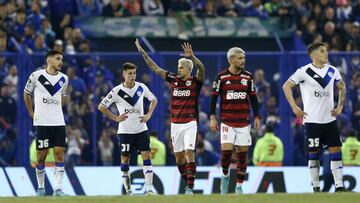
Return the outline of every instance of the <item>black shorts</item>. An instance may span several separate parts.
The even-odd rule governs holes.
[[[133,149],[135,149],[141,152],[144,151],[150,151],[150,140],[148,131],[147,130],[137,134],[118,134],[120,141],[120,145],[121,155],[129,155]]]
[[[37,136],[36,139],[36,149],[39,150],[51,148],[56,147],[65,147],[66,145],[66,130],[65,126],[35,126]]]
[[[328,123],[324,124],[310,123],[305,123],[305,129],[307,134],[309,151],[310,150],[317,150],[321,148],[322,147],[335,147],[342,146],[339,129],[338,128],[336,120],[335,121]]]

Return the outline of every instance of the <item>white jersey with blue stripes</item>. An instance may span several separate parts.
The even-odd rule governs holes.
[[[289,81],[299,85],[300,87],[301,94],[304,107],[304,111],[308,114],[304,120],[304,123],[328,123],[333,121],[337,118],[331,116],[331,110],[335,108],[334,103],[334,84],[342,80],[341,75],[337,68],[331,65],[325,64],[323,68],[317,68],[311,63],[299,68],[291,77],[290,75]]]
[[[59,72],[55,75],[51,75],[45,71],[47,69],[43,69],[34,72],[31,74],[25,86],[24,92],[30,94],[34,93],[34,113],[33,126],[64,126],[65,124],[64,117],[61,104],[62,100],[62,96],[66,96],[66,91],[68,84],[68,77],[63,73]]]
[[[134,87],[130,88],[125,87],[121,84],[113,88],[108,94],[101,102],[101,106],[102,105],[108,108],[115,102],[117,108],[120,115],[126,112],[128,113],[128,118],[120,123],[119,121],[118,130],[117,134],[136,134],[148,130],[146,123],[141,123],[139,117],[144,115],[144,98],[146,98],[151,102],[155,97],[145,84],[136,81]]]

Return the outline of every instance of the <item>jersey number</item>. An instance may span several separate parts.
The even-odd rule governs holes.
[[[350,150],[350,152],[351,160],[355,160],[358,153],[358,150],[354,149],[352,150]]]
[[[273,156],[274,154],[275,149],[276,151],[276,145],[274,144],[270,144],[268,150],[268,154],[269,156]]]
[[[309,140],[309,147],[319,147],[320,143],[319,140],[320,142],[319,138],[311,138],[307,139]]]
[[[228,126],[223,126],[222,128],[222,132],[228,132]]]
[[[130,144],[121,144],[122,149],[121,150],[122,152],[126,152],[130,151]]]
[[[38,142],[38,147],[39,149],[44,148],[48,148],[49,146],[49,139],[44,139],[46,140],[37,140]]]

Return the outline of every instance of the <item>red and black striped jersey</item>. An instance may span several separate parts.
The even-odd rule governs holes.
[[[171,84],[171,106],[170,110],[171,116],[171,122],[176,123],[185,123],[190,122],[194,120],[198,121],[199,114],[198,109],[198,99],[203,82],[196,77],[190,77],[188,80],[184,81],[177,76],[173,73],[167,71],[165,78],[165,80]]]
[[[244,127],[250,124],[250,106],[249,95],[252,94],[256,95],[256,92],[253,78],[251,73],[243,69],[239,74],[231,74],[229,70],[227,69],[218,74],[213,84],[212,95],[220,95],[220,116],[221,122],[232,127]]]

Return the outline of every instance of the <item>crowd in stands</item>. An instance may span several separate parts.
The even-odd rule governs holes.
[[[20,45],[25,45],[27,53],[45,53],[52,48],[68,54],[65,58],[64,71],[69,77],[68,97],[64,111],[66,116],[68,143],[66,154],[67,165],[92,165],[93,146],[97,145],[98,157],[95,164],[102,165],[120,165],[120,151],[116,134],[117,128],[116,124],[96,113],[93,101],[99,101],[116,85],[121,81],[121,73],[111,70],[100,57],[85,56],[93,51],[92,43],[73,23],[73,17],[89,17],[96,16],[117,17],[140,16],[175,16],[180,22],[192,24],[194,31],[200,28],[195,25],[194,17],[231,17],[246,16],[264,19],[274,16],[281,17],[283,29],[297,28],[296,32],[306,44],[318,41],[324,41],[328,43],[331,51],[360,51],[360,1],[342,0],[234,0],[169,0],[66,0],[56,1],[34,0],[30,1],[0,0],[0,53],[19,51]],[[0,55],[0,166],[16,165],[16,154],[18,147],[16,128],[16,101],[19,96],[16,59]],[[347,106],[339,120],[342,135],[346,136],[350,132],[360,132],[360,56],[354,56],[349,60],[339,57],[333,57],[331,63],[339,68],[345,78],[349,77],[349,96]],[[219,135],[209,130],[208,113],[213,78],[209,78],[204,82],[200,99],[200,114],[196,161],[200,165],[219,165],[220,150]],[[279,135],[279,103],[278,80],[266,81],[264,69],[260,68],[253,73],[257,90],[263,127],[259,133],[254,133],[254,144],[266,131],[266,124],[271,124],[275,135]],[[307,156],[306,151],[307,143],[301,121],[295,117],[292,122],[294,146],[294,165],[306,165]],[[170,121],[168,118],[164,123],[166,133],[164,142],[166,150],[166,165],[175,164],[169,132]],[[33,57],[33,67],[43,66],[43,58]],[[97,139],[92,139],[93,126],[97,127]],[[301,101],[299,92],[295,92],[296,100],[300,106]],[[169,92],[165,91],[163,97],[169,101]],[[149,80],[145,73],[142,78],[145,83]],[[75,56],[79,53],[86,54],[81,56]],[[111,110],[116,112],[115,105]]]

